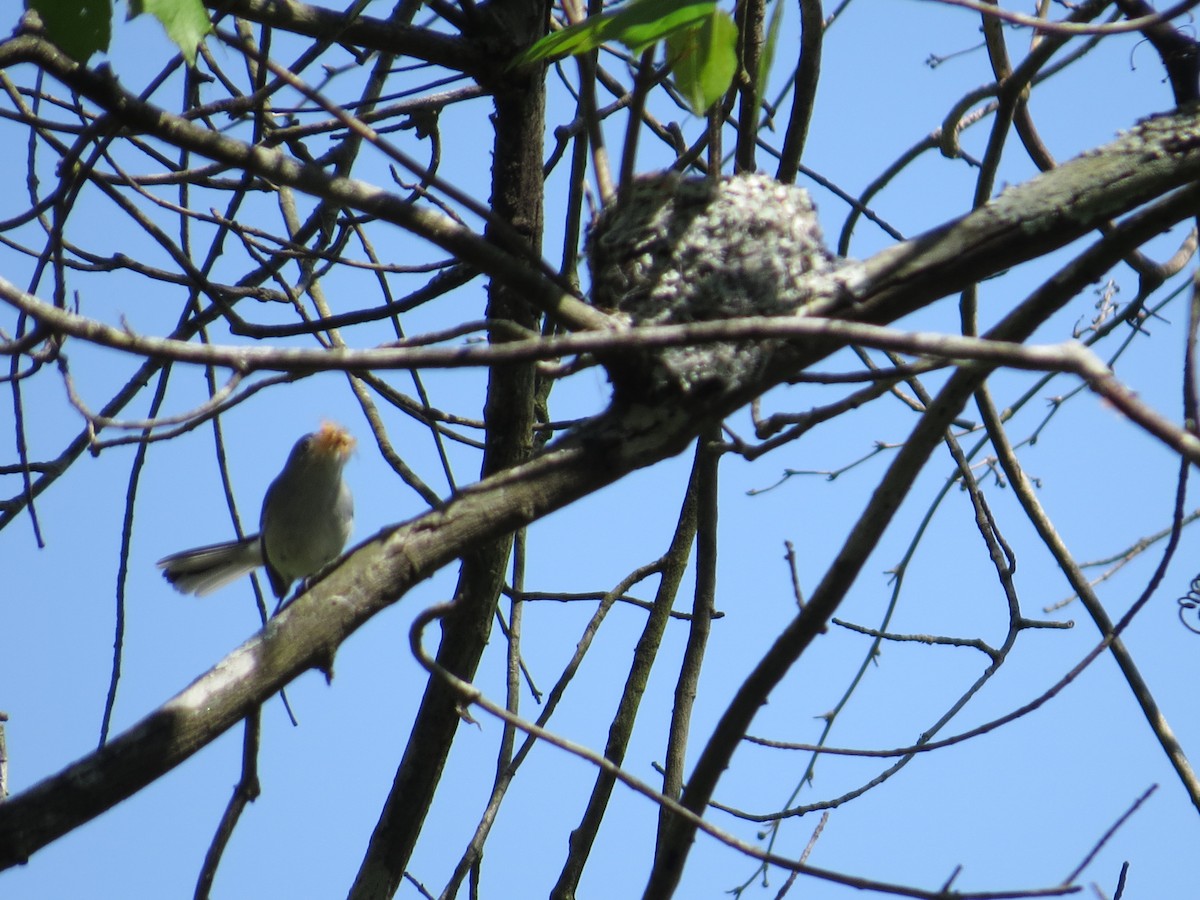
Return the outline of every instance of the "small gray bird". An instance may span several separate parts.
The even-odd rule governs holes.
[[[302,437],[294,446],[283,469],[266,491],[260,519],[260,533],[241,540],[206,546],[169,555],[156,563],[169,583],[182,592],[204,596],[264,565],[275,596],[282,600],[293,581],[313,575],[338,556],[348,540],[353,525],[353,498],[342,478],[342,471],[356,443],[349,433],[333,423],[324,423],[317,432]]]

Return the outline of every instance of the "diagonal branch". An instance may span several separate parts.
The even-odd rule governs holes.
[[[510,246],[501,247],[446,216],[408,202],[397,195],[355,179],[331,175],[318,165],[300,162],[279,150],[245,143],[149,104],[124,89],[107,70],[92,71],[77,63],[43,39],[29,35],[21,35],[0,44],[0,69],[21,63],[33,63],[102,108],[127,127],[154,136],[170,144],[339,205],[368,213],[427,239],[461,260],[527,294],[529,301],[572,328],[608,328],[608,318],[572,296],[541,271],[540,260],[529,260],[528,248],[509,240]]]

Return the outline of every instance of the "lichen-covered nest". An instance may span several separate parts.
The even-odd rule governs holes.
[[[754,316],[792,315],[812,294],[813,275],[832,272],[838,263],[824,245],[812,202],[805,190],[759,175],[741,175],[716,181],[668,174],[640,178],[623,201],[603,209],[591,226],[586,248],[592,280],[592,302],[599,308],[626,314],[634,325],[679,324]],[[670,348],[657,354],[654,381],[670,380],[679,389],[689,393],[704,385],[714,389],[762,364],[764,348],[758,343],[730,342]],[[623,379],[609,366],[619,389]]]

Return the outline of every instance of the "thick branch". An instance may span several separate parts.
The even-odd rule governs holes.
[[[348,897],[352,900],[391,898],[399,887],[422,830],[423,814],[431,805],[460,722],[460,696],[444,682],[436,678],[428,683],[403,757]],[[541,151],[544,142],[545,106],[544,87],[539,80],[517,74],[495,94],[494,139],[491,203],[499,221],[524,235],[530,255],[540,259],[543,227],[544,190]],[[455,592],[455,610],[445,621],[437,662],[457,676],[472,681],[489,637],[513,544],[513,529],[506,529],[464,546],[456,555],[463,559]],[[491,368],[484,405],[486,436],[481,475],[484,479],[512,470],[530,458],[538,416],[536,367],[529,363]],[[537,333],[541,323],[539,308],[504,280],[493,280],[488,287],[487,321],[523,333]],[[518,40],[542,33],[548,13],[542,0],[522,0],[506,4],[510,30]],[[502,340],[503,327],[492,333],[493,342]],[[497,218],[489,222],[488,236],[494,235]]]
[[[1056,169],[1006,191],[985,206],[918,237],[880,252],[864,264],[862,285],[855,288],[855,294],[863,299],[855,318],[871,321],[895,320],[898,312],[893,307],[900,294],[932,292],[944,297],[993,274],[1055,250],[1156,198],[1195,181],[1200,173],[1200,106],[1148,119],[1113,142],[1074,159]]]

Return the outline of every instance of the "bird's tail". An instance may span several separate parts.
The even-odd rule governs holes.
[[[204,596],[249,573],[264,563],[258,534],[245,539],[206,546],[184,551],[167,556],[157,562],[166,580],[182,593]]]

